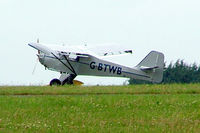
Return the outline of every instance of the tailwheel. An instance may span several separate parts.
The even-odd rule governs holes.
[[[50,81],[50,86],[60,86],[61,85],[61,81],[58,79],[54,79]]]

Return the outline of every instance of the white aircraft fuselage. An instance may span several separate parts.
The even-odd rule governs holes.
[[[154,51],[150,52],[149,55],[146,56],[143,61],[142,61],[136,66],[132,68],[111,62],[104,59],[106,57],[99,56],[83,47],[74,47],[68,46],[49,47],[45,45],[37,43],[31,43],[28,45],[38,50],[38,56],[40,63],[50,70],[58,71],[62,74],[60,78],[61,84],[63,84],[64,80],[73,80],[77,75],[98,76],[119,77],[123,77],[144,80],[153,82],[158,83],[162,81],[163,74],[164,60],[164,56],[162,53]],[[71,75],[71,79],[68,77]]]

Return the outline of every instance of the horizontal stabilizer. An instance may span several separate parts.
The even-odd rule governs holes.
[[[152,67],[140,66],[140,70],[145,71],[150,71],[154,69],[159,68],[159,66]]]

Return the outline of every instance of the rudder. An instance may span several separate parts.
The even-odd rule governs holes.
[[[151,76],[151,81],[154,82],[158,83],[162,82],[163,77],[164,61],[164,54],[160,52],[155,51],[151,51],[136,67],[137,67],[141,70],[145,72],[150,76]]]

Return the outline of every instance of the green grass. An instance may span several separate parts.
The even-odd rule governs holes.
[[[200,84],[174,84],[172,85],[145,85],[123,86],[93,86],[89,87],[79,86],[49,87],[0,87],[0,132],[77,132],[116,132],[114,133],[123,132],[159,132],[178,132],[182,133],[187,132],[200,132]]]

